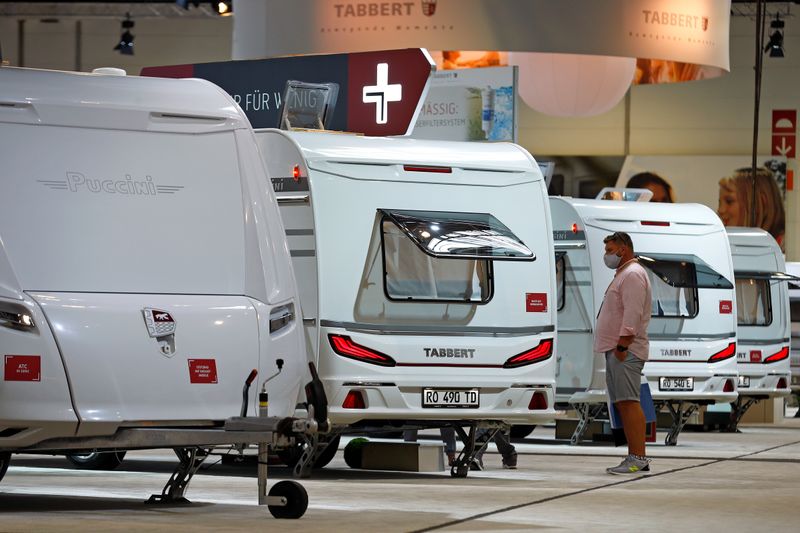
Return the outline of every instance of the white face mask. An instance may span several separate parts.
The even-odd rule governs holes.
[[[611,269],[615,269],[620,265],[621,257],[615,254],[611,253],[612,254],[604,254],[604,262],[607,267]]]

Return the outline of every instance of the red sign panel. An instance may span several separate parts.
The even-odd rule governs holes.
[[[772,135],[771,151],[771,155],[776,156],[783,156],[788,158],[792,158],[796,157],[796,135]]]
[[[795,110],[781,109],[776,109],[772,111],[772,134],[789,134],[793,135],[796,134],[797,115]]]
[[[547,293],[526,293],[526,312],[547,312]]]
[[[721,300],[719,303],[719,313],[722,314],[731,314],[732,312],[733,307],[732,305],[732,301],[728,300]]]
[[[190,383],[207,384],[217,384],[217,372],[215,359],[189,359],[188,361],[190,378]]]
[[[26,381],[37,382],[41,381],[41,357],[38,355],[5,355],[4,374],[5,381]]]
[[[762,352],[759,350],[751,350],[750,353],[750,362],[757,363],[761,362],[762,360]]]

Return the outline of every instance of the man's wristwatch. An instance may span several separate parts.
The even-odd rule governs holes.
[[[628,349],[628,347],[618,344],[616,347],[617,351],[622,352],[626,352]]]

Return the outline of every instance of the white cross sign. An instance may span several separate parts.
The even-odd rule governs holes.
[[[402,100],[402,84],[388,84],[388,63],[379,63],[377,66],[377,76],[376,85],[363,87],[363,95],[362,99],[364,103],[372,103],[376,104],[376,123],[381,124],[386,124],[388,120],[388,103]]]

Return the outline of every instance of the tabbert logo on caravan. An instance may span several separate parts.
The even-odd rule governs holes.
[[[36,180],[50,190],[67,191],[74,193],[85,192],[111,194],[131,196],[154,196],[164,194],[173,194],[180,191],[185,186],[173,185],[160,185],[155,183],[150,175],[146,175],[144,180],[136,180],[129,174],[125,174],[125,179],[116,180],[112,179],[90,178],[81,173],[68,171],[65,180]]]
[[[401,2],[362,2],[333,4],[337,18],[402,16],[411,16],[416,2],[408,1]],[[437,0],[420,0],[423,15],[430,17],[435,15]]]
[[[692,349],[661,349],[661,357],[690,357],[692,353]]]
[[[426,357],[451,358],[474,358],[475,349],[434,348],[423,348]]]

